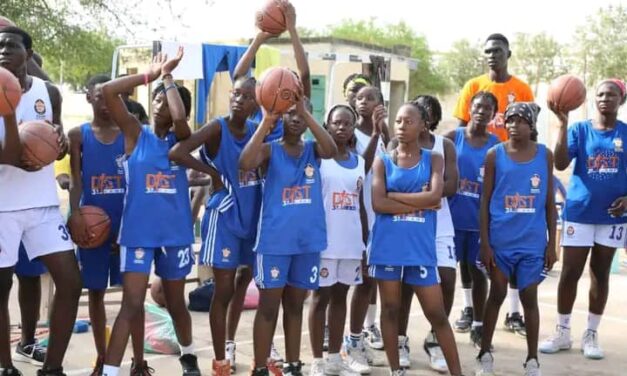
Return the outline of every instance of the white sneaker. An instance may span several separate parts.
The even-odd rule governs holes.
[[[385,347],[383,342],[382,335],[379,328],[374,324],[369,327],[370,328],[365,328],[364,331],[365,337],[365,341],[366,345],[373,349],[381,350]]]
[[[371,368],[369,364],[366,356],[365,347],[363,341],[363,334],[358,341],[352,340],[349,336],[345,336],[344,342],[344,346],[346,353],[346,357],[345,359],[350,368],[355,371],[362,375],[371,374]]]
[[[429,357],[430,363],[430,367],[435,371],[444,373],[448,372],[448,367],[441,348],[438,343],[437,339],[433,332],[429,332],[427,338],[425,338],[423,347],[425,351]]]
[[[405,376],[406,374],[406,373],[405,369],[397,369],[399,370],[390,371],[390,376]]]
[[[325,366],[325,362],[323,359],[319,358],[318,359],[314,359],[311,365],[310,372],[310,376],[324,376],[325,374],[324,370]]]
[[[556,328],[556,332],[550,337],[540,343],[539,347],[539,351],[543,353],[550,354],[556,353],[562,350],[569,350],[572,346],[572,341],[570,333],[570,329],[558,325]]]
[[[494,358],[490,352],[486,352],[480,357],[482,358],[476,357],[476,365],[475,376],[493,376],[495,375],[493,371]]]
[[[324,374],[328,375],[339,376],[359,376],[360,373],[352,369],[342,358],[338,356],[339,357],[333,358],[333,359],[329,357],[325,360],[324,365]]]
[[[596,360],[604,358],[604,352],[600,346],[598,342],[598,332],[589,329],[584,332],[582,339],[582,351],[585,357],[589,359],[594,359]]]
[[[278,366],[281,366],[284,362],[284,360],[276,348],[273,342],[271,345],[271,351],[270,356],[271,360],[275,362]]]
[[[533,358],[525,362],[524,366],[525,372],[525,376],[541,376],[541,373],[539,364],[537,360],[538,359]]]
[[[235,363],[236,357],[236,343],[233,341],[227,341],[225,345],[225,360],[229,361],[230,363],[231,370],[233,373],[236,372],[236,361]]]
[[[411,364],[410,357],[410,349],[408,345],[409,341],[408,337],[399,335],[398,338],[399,361],[400,367],[404,369],[410,368]]]

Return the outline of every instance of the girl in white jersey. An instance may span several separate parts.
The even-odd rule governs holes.
[[[340,355],[343,331],[346,318],[346,302],[348,290],[351,285],[359,285],[362,281],[362,271],[361,262],[367,234],[367,222],[360,219],[363,208],[362,190],[366,172],[364,159],[359,155],[351,151],[357,114],[347,105],[336,105],[329,110],[326,119],[326,127],[338,147],[338,152],[335,159],[322,160],[320,169],[322,182],[322,191],[327,229],[327,249],[321,253],[319,284],[320,288],[314,292],[313,303],[309,313],[309,325],[312,350],[314,358],[309,376],[338,375],[358,375],[367,368],[355,362],[344,363]],[[327,361],[322,359],[323,347],[323,338],[327,307],[329,307],[328,314],[329,340]]]

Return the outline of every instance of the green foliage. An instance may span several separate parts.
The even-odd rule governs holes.
[[[328,26],[327,34],[333,37],[346,39],[392,48],[396,46],[407,46],[411,48],[411,57],[417,60],[417,69],[410,73],[408,93],[410,99],[418,94],[431,93],[440,93],[446,91],[446,81],[438,75],[434,68],[433,57],[425,37],[414,32],[409,25],[402,21],[396,24],[390,24],[383,26],[377,25],[373,18],[366,20],[343,20],[340,24]]]
[[[485,73],[487,69],[482,49],[483,45],[478,42],[473,43],[466,39],[461,39],[454,42],[450,50],[444,53],[438,65],[438,69],[443,77],[447,78],[449,82],[449,86],[451,90],[456,91],[460,90],[469,79]]]

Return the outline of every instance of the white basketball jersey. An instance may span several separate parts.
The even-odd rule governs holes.
[[[8,165],[0,165],[0,211],[14,211],[34,208],[55,206],[59,206],[53,163],[38,171],[30,172]],[[32,77],[32,86],[27,92],[23,93],[20,101],[16,109],[16,117],[18,126],[25,122],[34,120],[53,121],[53,114],[51,102],[45,82],[37,77]],[[0,142],[4,144],[5,134],[4,119],[0,116]]]
[[[362,236],[362,230],[360,216],[360,193],[363,188],[365,177],[365,161],[361,156],[357,155],[358,162],[356,168],[345,168],[333,159],[322,160],[320,169],[322,184],[322,190],[327,230],[327,249],[321,253],[321,258],[340,259],[355,259],[360,260],[365,247]]]
[[[364,184],[364,205],[368,220],[368,230],[371,231],[375,220],[375,214],[372,205],[372,182],[373,178],[372,169],[370,169],[366,176]],[[356,138],[356,150],[362,157],[372,137],[358,130],[354,131]],[[385,146],[381,137],[379,137],[379,141],[375,152],[375,156],[381,153],[385,153]]]
[[[437,217],[436,238],[454,236],[455,234],[451,215],[449,207],[447,198],[441,198],[441,208],[437,212]],[[445,159],[445,153],[443,144],[444,140],[443,136],[438,135],[434,135],[435,137],[433,151],[441,154]],[[443,170],[444,171],[446,162],[444,163]]]

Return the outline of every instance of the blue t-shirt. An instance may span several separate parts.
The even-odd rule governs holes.
[[[404,214],[389,214],[377,213],[371,236],[371,240],[368,250],[368,265],[407,266],[437,266],[437,261],[435,240],[436,226],[436,210],[418,210],[412,213]],[[388,192],[397,192],[410,193],[426,191],[429,187],[431,176],[431,151],[422,148],[420,162],[411,168],[403,168],[396,165],[387,153],[380,156],[385,166],[386,188]]]
[[[275,125],[269,134],[264,138],[265,142],[270,142],[278,140],[282,138],[283,134],[283,121],[282,117],[279,117],[276,122]],[[260,107],[249,119],[254,122],[256,126],[260,125],[263,118],[263,113]]]
[[[171,147],[177,142],[173,132],[169,132],[164,139],[159,138],[149,126],[144,126],[141,131],[134,150],[124,162],[124,166],[127,186],[119,240],[120,245],[128,247],[146,247],[187,246],[194,242],[193,228],[186,169],[168,160],[168,153]]]
[[[534,254],[544,254],[547,242],[546,201],[548,186],[548,167],[546,146],[537,143],[537,149],[534,158],[527,162],[517,162],[511,159],[507,153],[503,144],[495,145],[496,157],[494,187],[489,207],[490,213],[490,244],[495,252],[505,253],[510,252],[528,251]]]
[[[479,231],[479,211],[480,199],[483,182],[483,170],[485,157],[489,149],[500,141],[495,135],[490,134],[487,142],[481,147],[477,148],[472,146],[466,139],[466,127],[461,127],[456,129],[455,138],[455,146],[457,154],[457,160],[459,175],[459,180],[457,193],[449,199],[449,205],[455,230],[474,231]]]
[[[627,194],[627,175],[624,148],[627,142],[627,125],[621,121],[617,121],[614,129],[605,131],[593,129],[593,123],[589,120],[573,123],[568,129],[568,151],[570,160],[575,159],[574,169],[569,184],[566,199],[564,217],[566,221],[591,224],[608,224],[627,223],[627,217],[612,218],[607,211],[614,200]]]
[[[288,155],[279,141],[270,143],[270,157],[266,174],[263,185],[263,197],[260,222],[255,251],[261,254],[286,255],[320,252],[327,248],[326,222],[322,197],[322,186],[319,168],[320,164],[315,155],[315,142],[304,141],[302,156],[296,158]]]

